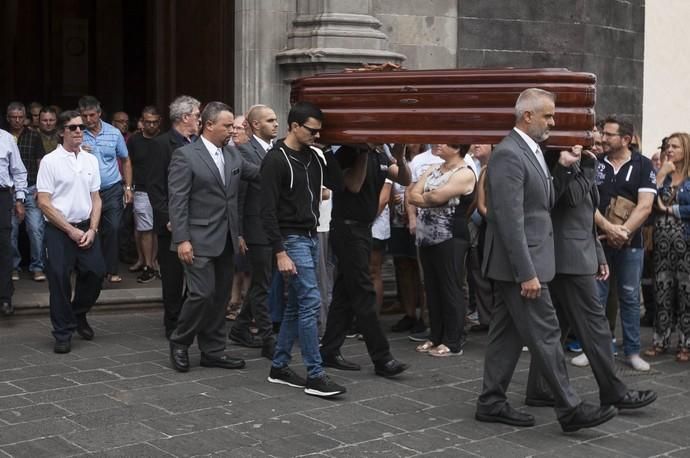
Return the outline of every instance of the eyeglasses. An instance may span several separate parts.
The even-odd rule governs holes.
[[[301,127],[303,127],[309,131],[312,136],[315,136],[320,133],[321,129],[322,128],[312,128],[307,126],[303,124],[301,124]]]
[[[76,124],[72,125],[66,125],[65,128],[73,132],[77,130],[78,129],[80,129],[80,131],[84,131],[86,129],[86,125],[84,124]]]
[[[602,137],[611,137],[620,136],[620,134],[618,133],[614,133],[602,132]]]

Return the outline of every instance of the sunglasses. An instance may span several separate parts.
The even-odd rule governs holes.
[[[84,131],[86,129],[86,125],[84,124],[75,125],[77,124],[73,125],[66,125],[65,128],[73,132],[77,130],[78,129],[80,129],[80,131]]]
[[[300,126],[303,127],[309,131],[312,136],[314,136],[320,133],[321,129],[319,128],[317,129],[309,127],[303,124]]]

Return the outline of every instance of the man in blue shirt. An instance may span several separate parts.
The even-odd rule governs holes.
[[[117,283],[122,280],[118,273],[119,269],[118,248],[118,231],[123,211],[123,196],[125,205],[131,203],[133,198],[132,179],[132,168],[124,138],[119,130],[113,126],[101,120],[102,109],[99,102],[94,96],[84,96],[78,101],[82,119],[88,128],[84,133],[83,148],[94,155],[98,161],[101,180],[100,196],[102,201],[102,210],[100,228],[101,247],[105,261],[107,275],[110,282]],[[123,178],[118,167],[119,158],[124,176],[124,190],[123,187]]]

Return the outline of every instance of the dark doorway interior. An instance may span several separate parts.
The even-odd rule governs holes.
[[[106,113],[123,110],[135,117],[144,105],[153,104],[164,112],[171,99],[181,93],[192,95],[203,101],[220,100],[233,104],[234,2],[230,0],[206,0],[202,3],[181,0],[22,0],[3,0],[0,4],[0,84],[0,107],[4,108],[12,99],[28,103],[35,100],[45,104],[56,104],[64,109],[74,107],[80,95],[89,93],[100,99]]]

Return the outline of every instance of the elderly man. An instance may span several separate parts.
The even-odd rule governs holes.
[[[617,414],[617,409],[610,405],[600,407],[581,401],[571,386],[566,369],[558,322],[547,284],[555,276],[555,262],[553,232],[550,211],[558,191],[554,186],[564,186],[571,179],[569,168],[580,158],[569,151],[563,151],[552,177],[538,143],[545,141],[555,123],[555,96],[540,89],[527,89],[520,94],[515,105],[516,119],[515,127],[493,151],[487,169],[488,202],[486,238],[482,268],[485,275],[493,280],[498,293],[488,335],[489,341],[485,356],[483,385],[475,416],[478,421],[503,423],[515,426],[532,426],[536,422],[532,415],[513,409],[508,403],[506,393],[524,343],[528,346],[534,364],[539,367],[554,398],[556,414],[564,433],[605,423]]]
[[[44,148],[39,134],[24,125],[27,118],[25,106],[18,102],[11,102],[7,110],[7,117],[12,135],[15,139],[23,162],[27,171],[27,190],[24,203],[24,218],[27,232],[30,242],[30,259],[29,270],[32,274],[35,281],[42,281],[46,279],[44,272],[43,238],[44,226],[42,214],[35,201],[36,185],[36,180],[39,162],[45,154]],[[21,221],[17,212],[12,220],[13,277],[14,280],[18,280],[21,261],[21,255],[18,244],[19,228]]]
[[[123,196],[125,204],[129,204],[133,199],[132,176],[132,168],[124,138],[119,130],[111,125],[101,120],[102,111],[99,100],[91,96],[85,96],[79,99],[79,107],[82,119],[87,128],[83,136],[83,143],[84,149],[90,152],[98,159],[101,181],[100,193],[102,204],[100,235],[101,247],[105,261],[108,280],[113,283],[118,283],[123,280],[119,274],[118,239],[118,232],[123,211]],[[123,180],[118,167],[118,158],[121,163],[124,176],[124,191]]]
[[[239,252],[239,225],[238,198],[240,179],[257,180],[259,172],[257,167],[247,163],[234,147],[225,147],[232,133],[233,116],[230,107],[220,102],[209,102],[201,114],[202,132],[199,141],[178,149],[173,154],[169,169],[168,192],[172,245],[184,267],[188,293],[181,310],[176,327],[170,337],[170,355],[172,366],[176,371],[185,372],[189,370],[188,348],[196,337],[200,349],[202,366],[238,369],[245,366],[245,361],[225,355],[226,340],[224,310],[230,295],[233,272],[233,252]]]
[[[37,183],[38,203],[46,218],[45,246],[47,251],[51,319],[55,341],[54,353],[67,353],[71,351],[71,337],[75,330],[84,340],[93,340],[94,333],[85,316],[100,295],[104,266],[98,242],[98,225],[101,211],[100,178],[97,159],[81,148],[85,127],[78,111],[65,111],[58,118],[58,131],[63,140],[63,144],[43,158],[39,171]],[[72,294],[71,275],[76,270],[76,283]]]
[[[10,133],[0,129],[0,311],[5,317],[13,314],[14,310],[11,300],[14,289],[11,275],[12,265],[11,225],[13,212],[16,212],[18,219],[24,218],[24,202],[27,183],[26,179],[27,173],[15,141]]]
[[[158,248],[157,257],[160,268],[164,309],[164,317],[165,335],[169,338],[176,326],[183,299],[184,275],[182,265],[176,255],[170,250],[171,242],[171,231],[168,200],[168,170],[173,151],[197,140],[200,113],[199,109],[200,103],[197,99],[186,95],[181,95],[174,99],[169,108],[169,117],[172,123],[171,129],[155,138],[152,144],[150,161],[146,183],[147,194],[153,210],[153,229],[157,235],[157,244]]]

